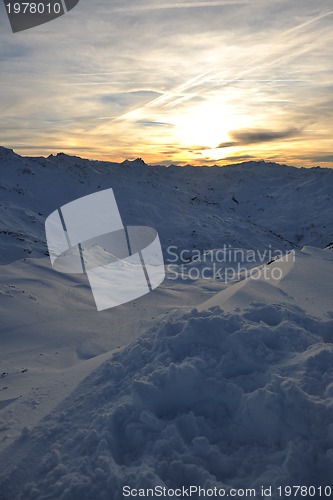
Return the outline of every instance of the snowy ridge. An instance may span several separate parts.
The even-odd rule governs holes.
[[[282,250],[309,245],[324,247],[331,243],[333,230],[333,203],[332,198],[333,170],[319,168],[303,169],[262,162],[251,162],[225,167],[178,167],[148,166],[141,160],[119,164],[87,160],[62,154],[45,158],[22,157],[5,148],[0,148],[1,198],[0,254],[2,263],[8,263],[23,257],[39,257],[45,255],[44,221],[47,215],[64,204],[86,194],[112,187],[125,224],[154,226],[158,231],[164,248],[176,241],[180,248],[195,248],[205,250],[230,245],[242,248],[267,248],[270,244]]]

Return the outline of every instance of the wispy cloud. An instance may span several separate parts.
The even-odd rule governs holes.
[[[311,156],[307,156],[303,157],[305,160],[309,160],[313,162],[324,163],[333,163],[333,153],[329,154],[319,154]]]
[[[230,147],[250,145],[276,141],[279,140],[292,138],[301,135],[301,131],[297,129],[290,129],[282,131],[262,130],[250,130],[232,131],[229,133],[232,140],[228,142],[220,143],[217,147],[217,149],[222,148],[226,148]]]
[[[188,1],[189,2],[159,3],[150,3],[139,5],[132,5],[124,7],[120,7],[116,8],[116,12],[143,11],[166,10],[175,9],[191,9],[215,7],[232,6],[232,7],[244,5],[248,5],[251,1],[241,0],[207,0],[205,1],[194,2]]]
[[[228,161],[233,162],[237,161],[239,162],[251,160],[256,159],[256,157],[252,155],[249,155],[246,154],[242,155],[234,155],[223,157],[223,161],[225,162]]]

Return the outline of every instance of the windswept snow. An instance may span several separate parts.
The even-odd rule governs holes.
[[[333,287],[333,252],[329,250],[322,250],[309,247],[305,247],[302,251],[293,251],[269,264],[261,267],[247,278],[215,295],[199,306],[200,310],[218,306],[229,312],[239,308],[248,307],[251,303],[260,301],[274,303],[293,304],[301,307],[311,315],[319,317],[332,313]]]

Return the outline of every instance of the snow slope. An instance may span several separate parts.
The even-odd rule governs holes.
[[[119,352],[83,381],[79,387],[52,413],[31,431],[25,428],[21,438],[2,454],[1,499],[122,499],[123,487],[140,488],[198,486],[205,488],[255,488],[258,493],[262,486],[273,488],[272,498],[279,498],[277,488],[284,485],[333,486],[332,476],[333,458],[333,347],[332,342],[333,318],[317,320],[295,305],[274,305],[267,301],[250,306],[242,312],[226,313],[218,308],[199,312],[195,309],[185,314],[174,313],[166,317],[144,335]]]
[[[257,273],[215,295],[199,306],[200,310],[208,309],[215,306],[221,307],[224,311],[232,312],[237,308],[244,308],[255,302],[260,301],[288,304],[292,304],[303,308],[307,313],[317,317],[324,317],[332,312],[333,286],[333,250],[323,250],[305,246],[302,251],[292,252],[268,265],[259,269]]]
[[[272,498],[279,498],[276,487],[295,484],[333,487],[333,343],[333,254],[330,245],[333,239],[332,171],[328,169],[300,169],[261,162],[218,168],[146,166],[141,160],[116,164],[89,161],[61,154],[47,158],[23,158],[4,148],[0,148],[1,193],[0,272],[0,500],[32,500],[122,499],[124,484],[136,488],[160,486],[171,488],[193,485],[209,488],[255,488],[258,497],[261,486],[273,486]],[[76,198],[112,186],[125,224],[153,226],[159,232],[166,260],[167,278],[159,289],[128,304],[98,313],[85,276],[55,273],[46,254],[44,220],[57,207]],[[228,246],[244,251],[270,249],[292,252],[269,263],[269,257],[246,263],[247,272],[259,265],[260,279],[247,279],[244,270],[231,281],[222,279],[228,263],[218,260]],[[281,271],[280,279],[274,279],[275,270]]]

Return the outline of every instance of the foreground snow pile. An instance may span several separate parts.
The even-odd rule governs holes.
[[[0,485],[0,500],[27,499],[88,500],[123,499],[122,487],[144,488],[162,485],[172,488],[193,485],[209,488],[215,486],[241,488],[302,484],[332,485],[333,447],[333,318],[319,320],[311,317],[295,306],[262,304],[256,303],[241,313],[226,314],[218,308],[201,312],[194,309],[183,316],[179,313],[172,313],[145,335],[119,352],[82,382],[76,391],[53,413],[31,432],[25,431],[21,439],[8,450],[8,457],[15,457],[16,466],[12,471],[3,464]]]

